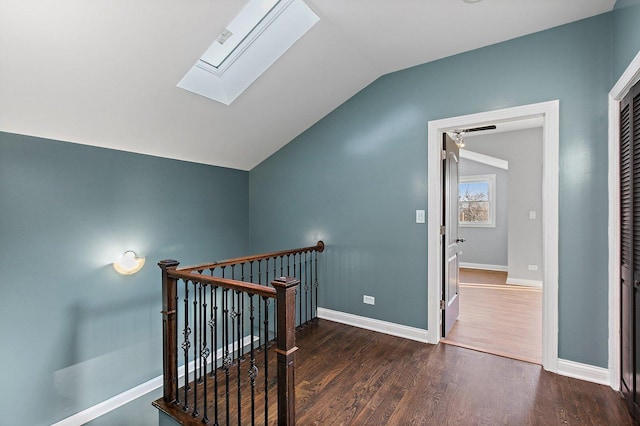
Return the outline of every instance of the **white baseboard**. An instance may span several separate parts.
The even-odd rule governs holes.
[[[375,319],[332,310],[324,308],[318,307],[317,314],[319,318],[357,327],[369,330],[391,335],[408,339],[425,343],[430,343],[428,330],[421,329]]]
[[[608,369],[604,368],[562,359],[558,359],[558,374],[599,384],[610,386],[609,371]]]
[[[506,284],[525,286],[531,287],[542,288],[543,286],[543,282],[539,280],[533,280],[527,279],[515,278],[508,276],[506,280]]]
[[[488,270],[506,272],[508,271],[508,266],[504,265],[500,265],[484,264],[464,262],[460,262],[459,265],[460,268],[464,268],[484,270]]]
[[[64,419],[53,424],[52,426],[81,426],[124,405],[141,397],[163,386],[163,376],[160,375],[142,384],[128,390]],[[196,368],[196,359],[188,363],[188,370],[189,374],[193,373]],[[185,365],[178,367],[178,380],[183,379],[185,375]],[[244,348],[248,347],[251,341],[251,336],[245,336],[242,342]],[[228,351],[231,352],[238,349],[238,344],[235,342],[228,345]],[[216,353],[216,359],[222,359],[223,355],[223,348],[219,348]],[[210,365],[214,359],[210,355],[206,363]],[[254,335],[254,341],[259,340]]]

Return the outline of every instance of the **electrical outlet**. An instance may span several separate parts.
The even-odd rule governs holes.
[[[538,269],[538,265],[528,265],[528,270],[533,271],[537,271]]]
[[[373,305],[375,305],[375,297],[366,295],[363,295],[363,303]]]

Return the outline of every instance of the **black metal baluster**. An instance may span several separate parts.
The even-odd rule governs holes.
[[[280,256],[280,276],[283,276],[283,256]]]
[[[189,281],[185,280],[184,312],[184,323],[183,334],[184,338],[182,346],[184,353],[184,369],[185,373],[184,392],[183,411],[189,411],[188,400],[188,396],[187,394],[189,386],[188,352],[190,347],[190,343],[189,339],[190,337],[191,331],[189,327],[189,319],[188,315],[189,311],[188,301],[189,295]]]
[[[268,355],[267,344],[266,342],[263,350],[264,354],[264,365],[265,375],[264,381],[265,403],[265,407],[264,405],[265,413],[265,425],[269,424],[268,423],[268,361]],[[264,328],[268,336],[269,322],[268,307],[269,299],[263,296],[265,317],[264,315]],[[268,341],[268,337],[266,337],[267,342]]]
[[[307,252],[305,252],[304,255],[304,262],[305,266],[304,277],[305,305],[305,325],[309,320],[309,313],[311,309],[311,305],[309,299],[308,291],[309,289],[308,276],[308,272],[309,264],[307,260]]]
[[[225,398],[226,420],[226,424],[229,425],[229,416],[230,412],[229,407],[229,378],[231,362],[229,354],[229,324],[228,317],[229,313],[228,306],[228,293],[229,289],[224,288],[222,302],[223,300],[223,343],[224,347],[223,350],[224,356],[222,361],[225,372]]]
[[[244,298],[240,296],[239,292],[238,299],[238,309],[240,317],[239,316],[238,325],[240,339],[239,342],[240,350],[240,354],[239,356],[241,360],[245,360],[244,343],[243,335],[244,331]],[[250,264],[249,278],[249,282],[253,283],[253,261],[251,261]],[[243,277],[242,281],[244,281],[244,268],[243,271]]]
[[[237,347],[238,344],[236,330],[236,319],[237,311],[236,313],[235,299],[232,291],[231,293],[231,300],[232,304],[231,313],[231,330],[232,328],[231,337],[231,343],[232,347],[231,350],[232,362],[231,366],[235,362],[235,358],[239,355],[239,350]],[[232,279],[235,279],[235,265],[232,265]],[[242,268],[241,275],[245,274],[244,273],[244,264],[241,264]]]
[[[251,327],[250,355],[250,367],[248,373],[250,379],[251,391],[251,424],[255,426],[255,388],[256,380],[258,372],[255,361],[254,340],[254,295],[249,293],[250,329]],[[267,424],[266,420],[264,424]]]
[[[237,324],[237,338],[239,349],[242,353],[244,347],[241,327],[240,326],[241,322],[242,310],[240,309],[241,303],[240,299],[242,294],[242,291],[236,291],[237,302],[238,308],[238,314],[236,318]],[[238,426],[241,426],[241,360],[239,357],[237,360],[237,398],[238,420]]]
[[[175,391],[176,399],[174,403],[176,405],[180,405],[179,392],[179,381],[177,378],[175,381]],[[175,327],[175,331],[176,353],[178,350],[177,346],[179,339],[179,335],[178,326]],[[178,310],[179,302],[179,291],[176,291],[175,301],[176,311]],[[175,361],[175,371],[178,372],[179,362],[178,357],[176,354]],[[176,319],[178,319],[178,312],[176,312]],[[179,279],[176,285],[179,285]]]
[[[212,326],[213,342],[213,355],[214,365],[212,371],[214,382],[214,414],[215,418],[214,425],[219,426],[218,393],[218,323],[218,287],[212,287],[213,303],[212,316],[210,326]]]
[[[276,272],[277,270],[277,257],[273,257],[274,264],[273,267],[273,278],[274,280],[277,274]],[[267,282],[266,280],[265,285],[268,285],[270,281],[267,278]]]
[[[261,326],[259,323],[258,326],[258,346],[259,348],[261,344],[262,332]],[[266,270],[265,270],[267,281],[264,282],[268,283],[268,274],[269,262],[267,258]],[[258,303],[258,308],[259,312],[258,317],[260,320],[261,316],[261,305],[262,304]],[[253,332],[253,322],[251,326],[252,330],[252,334]],[[259,284],[261,284],[260,279],[260,275],[259,278]],[[275,261],[274,263],[274,268],[275,266]]]
[[[204,400],[203,414],[202,423],[209,423],[208,414],[208,408],[207,389],[208,385],[207,374],[207,366],[210,353],[210,349],[208,348],[206,328],[207,328],[207,306],[206,287],[204,293],[204,299],[201,299],[203,310],[202,320],[201,324],[202,348],[200,356],[201,356],[201,364],[204,363],[204,369],[201,376],[204,378],[203,394]]]
[[[302,315],[302,289],[298,285],[295,290],[295,292],[298,296],[298,322],[296,322],[296,326],[301,325],[303,321],[302,320],[303,316]],[[295,253],[294,256],[294,277],[300,279],[301,279],[302,269],[302,263],[301,265],[302,257],[300,253],[299,257],[299,265],[298,274],[296,274],[295,261]]]
[[[193,385],[193,399],[194,403],[192,413],[192,415],[194,418],[198,416],[197,399],[198,377],[198,335],[199,337],[198,328],[198,309],[197,284],[194,280],[193,283],[193,345],[194,374]],[[188,368],[188,364],[185,364],[185,368]]]
[[[318,258],[319,254],[316,250],[315,255],[315,266],[314,270],[315,274],[315,279],[313,284],[315,291],[315,309],[313,313],[315,317],[317,321],[318,314],[317,316],[318,302],[318,277],[317,279],[318,271]]]
[[[198,320],[197,324],[198,334],[197,349],[201,352],[202,347],[203,335],[206,331],[206,329],[202,327],[202,323],[203,293],[203,286],[202,282],[198,282],[197,291],[198,289],[198,305],[197,303],[198,311]],[[203,382],[202,369],[203,371],[203,364],[202,357],[198,356],[198,361],[196,365],[194,366],[197,370],[197,383],[200,384]],[[202,274],[202,270],[200,270],[198,274]]]
[[[274,337],[271,339],[275,344],[277,336],[276,332],[278,323],[277,312],[278,307],[277,300],[278,299],[273,299],[273,332],[271,335]]]

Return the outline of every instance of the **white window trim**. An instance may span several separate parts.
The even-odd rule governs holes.
[[[477,175],[459,176],[459,183],[484,182],[488,182],[489,186],[489,222],[485,223],[479,223],[459,222],[459,227],[485,227],[483,228],[491,227],[496,228],[496,200],[497,196],[496,191],[496,174],[488,174],[486,175]]]

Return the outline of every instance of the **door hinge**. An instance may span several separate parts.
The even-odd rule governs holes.
[[[446,308],[445,303],[446,303],[445,300],[441,300],[440,303],[440,309],[443,310]]]
[[[446,226],[440,226],[440,233],[441,235],[445,235],[446,233]]]
[[[441,160],[446,160],[447,156],[447,152],[446,150],[442,150],[441,153]]]

